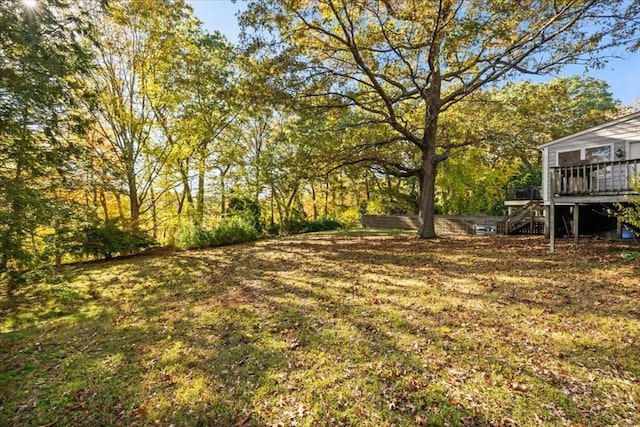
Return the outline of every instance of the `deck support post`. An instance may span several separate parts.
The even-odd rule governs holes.
[[[550,228],[549,224],[550,212],[550,208],[547,204],[547,206],[544,206],[544,233],[545,239],[550,239]]]
[[[549,214],[547,220],[549,232],[550,245],[549,252],[551,253],[555,253],[555,239],[556,235],[555,216],[556,215],[555,208],[555,184],[554,173],[551,176],[551,184],[549,193],[550,197]]]
[[[574,235],[574,243],[577,244],[579,243],[579,204],[575,202],[573,209],[573,218],[572,231]]]
[[[530,235],[534,235],[534,209],[532,205],[530,208],[530,213],[529,211],[530,216],[529,219]]]
[[[619,218],[617,218],[617,222],[616,227],[617,238],[621,239],[622,237],[622,220]]]

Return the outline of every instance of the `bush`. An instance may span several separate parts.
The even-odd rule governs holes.
[[[204,229],[201,227],[190,224],[181,224],[178,228],[175,239],[175,246],[181,248],[189,249],[204,248],[213,246],[214,239],[214,235],[213,231]]]
[[[81,232],[81,240],[79,250],[83,255],[103,256],[108,259],[112,258],[114,254],[134,251],[154,245],[153,240],[147,236],[144,232],[136,228],[126,229],[118,227],[117,221],[110,221],[102,225],[92,224],[84,227]]]
[[[243,217],[229,217],[231,218],[224,219],[213,232],[213,246],[221,246],[248,242],[257,240],[259,236],[259,233],[254,225],[250,221]]]
[[[627,196],[627,203],[620,203],[613,209],[609,210],[609,213],[621,220],[625,227],[631,231],[635,237],[640,236],[639,229],[640,231],[640,197],[636,196]],[[633,184],[634,191],[640,193],[640,179]]]
[[[338,220],[334,218],[328,217],[321,217],[315,220],[307,222],[306,231],[304,232],[310,232],[327,231],[336,230],[342,228],[342,223]]]
[[[261,210],[259,204],[255,201],[246,197],[232,197],[229,202],[228,211],[233,217],[239,216],[250,222],[259,233],[262,233],[261,214]]]
[[[625,251],[620,254],[621,258],[626,261],[636,261],[640,260],[640,252],[636,251]]]
[[[288,216],[280,225],[280,231],[285,234],[298,234],[303,233],[307,231],[308,221],[306,215],[303,211],[297,209],[293,209]]]
[[[268,224],[265,230],[266,234],[270,236],[276,236],[280,234],[281,230],[280,224],[276,223],[272,223]]]
[[[299,234],[313,232],[336,230],[342,228],[343,224],[337,219],[329,217],[321,217],[315,220],[308,220],[300,218],[291,218],[283,222],[279,230],[285,234]],[[272,228],[277,232],[277,228]]]
[[[356,226],[360,224],[361,216],[360,211],[356,208],[351,208],[343,212],[340,216],[340,220],[345,226],[350,227]]]
[[[195,226],[191,224],[181,226],[176,234],[176,246],[182,248],[190,249],[214,247],[248,242],[257,240],[260,234],[253,225],[251,220],[241,216],[234,216],[222,220],[215,229],[210,230]]]

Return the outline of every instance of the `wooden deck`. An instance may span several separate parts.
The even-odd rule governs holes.
[[[612,195],[636,193],[640,177],[640,159],[613,161],[594,163],[584,163],[550,168],[552,190],[556,195],[563,196],[598,195]]]

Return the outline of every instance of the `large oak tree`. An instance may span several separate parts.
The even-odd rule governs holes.
[[[358,110],[367,124],[388,126],[395,133],[387,142],[405,141],[408,150],[419,150],[420,167],[408,172],[420,177],[420,237],[434,237],[434,204],[436,172],[439,164],[449,157],[454,149],[477,142],[473,138],[449,140],[440,133],[439,120],[447,110],[484,86],[507,79],[519,73],[542,74],[557,71],[566,64],[602,65],[602,58],[614,47],[637,46],[639,1],[607,0],[570,0],[560,1],[538,0],[513,1],[443,0],[418,1],[412,0],[254,0],[243,15],[244,36],[250,47],[278,57],[274,64],[285,67],[281,75],[294,79],[290,90],[313,99],[316,105]],[[368,141],[382,146],[387,140]]]

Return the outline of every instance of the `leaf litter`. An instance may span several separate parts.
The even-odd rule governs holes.
[[[11,323],[3,324],[0,380],[0,423],[14,425],[156,425],[629,425],[640,424],[637,408],[640,397],[640,329],[638,263],[619,256],[626,249],[621,244],[595,240],[579,245],[559,241],[557,254],[548,254],[545,240],[537,237],[467,237],[451,236],[426,242],[405,234],[361,234],[317,234],[211,250],[187,251],[88,265],[67,284],[84,303],[70,308],[60,301],[60,317],[40,317],[37,304],[18,306]],[[23,290],[37,302],[39,287]],[[86,298],[100,284],[100,299]]]

